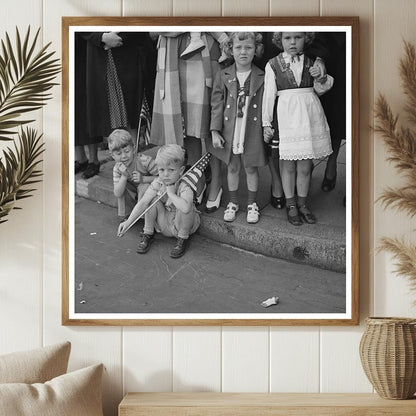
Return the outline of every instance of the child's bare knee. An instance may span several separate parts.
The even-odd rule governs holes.
[[[240,168],[239,164],[231,163],[228,166],[228,173],[233,174],[238,174],[240,170]]]
[[[288,163],[283,166],[283,170],[290,174],[295,174],[297,169],[295,163]]]
[[[310,175],[312,166],[310,163],[303,163],[299,165],[298,166],[297,171],[299,175],[306,176]]]

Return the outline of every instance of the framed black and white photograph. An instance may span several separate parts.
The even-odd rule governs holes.
[[[62,287],[62,324],[70,325],[358,325],[359,285],[359,130],[358,17],[286,17],[256,18],[62,17],[62,106],[63,116],[62,193],[63,254]]]

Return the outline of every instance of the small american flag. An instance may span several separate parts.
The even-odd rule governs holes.
[[[151,115],[149,106],[147,100],[146,96],[144,95],[142,103],[142,106],[139,118],[140,118],[141,123],[145,123],[145,128],[143,136],[145,146],[149,145],[150,141],[151,119]]]
[[[196,192],[198,182],[201,178],[210,161],[212,156],[211,153],[208,152],[200,159],[182,176],[181,181],[183,181],[189,186]]]

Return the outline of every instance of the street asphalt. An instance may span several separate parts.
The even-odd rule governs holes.
[[[116,208],[88,199],[75,196],[75,312],[80,313],[220,313],[345,313],[346,291],[345,274],[254,253],[206,238],[198,232],[193,236],[188,250],[182,258],[173,259],[168,255],[176,240],[158,234],[148,254],[137,254],[136,249],[143,224],[142,219],[121,238],[116,236],[119,221]],[[274,296],[280,297],[276,305],[265,308],[260,303]]]

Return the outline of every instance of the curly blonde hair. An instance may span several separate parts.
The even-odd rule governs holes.
[[[275,32],[273,33],[272,42],[281,50],[283,50],[282,41],[282,33],[285,33],[283,32]],[[310,45],[313,41],[315,37],[315,32],[302,32],[300,33],[305,33],[305,46],[306,46]]]
[[[264,50],[264,46],[262,42],[263,40],[262,34],[258,32],[233,32],[229,34],[229,41],[224,44],[223,49],[228,58],[233,59],[232,50],[234,39],[242,40],[253,39],[255,46],[255,58],[259,59],[262,57]]]
[[[112,131],[112,132],[108,137],[108,144],[109,150],[110,152],[117,151],[128,146],[135,147],[132,136],[131,135],[127,130],[123,129],[116,129]]]
[[[175,144],[167,144],[160,147],[158,151],[156,156],[155,161],[157,165],[168,165],[173,164],[179,166],[184,166],[186,161],[186,154],[184,148],[179,145]]]

